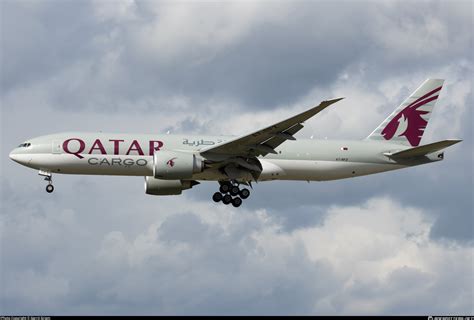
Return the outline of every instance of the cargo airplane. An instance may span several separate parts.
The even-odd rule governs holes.
[[[322,181],[348,178],[367,175],[440,161],[444,156],[443,149],[461,141],[452,139],[440,141],[420,146],[420,142],[443,84],[443,80],[429,78],[417,89],[365,139],[359,141],[349,140],[330,140],[296,139],[295,134],[303,128],[303,123],[342,98],[324,101],[309,110],[251,133],[240,136],[217,136],[97,133],[69,132],[43,136],[27,140],[10,152],[10,158],[23,165],[38,170],[48,183],[45,190],[49,193],[53,192],[52,173],[73,174],[144,176],[145,180],[145,193],[151,195],[177,195],[203,181],[218,181],[220,190],[212,195],[214,201],[239,207],[244,199],[249,198],[252,182],[282,180]]]

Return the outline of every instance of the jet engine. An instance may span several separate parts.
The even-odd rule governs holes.
[[[177,195],[181,194],[183,190],[190,189],[195,185],[199,184],[199,182],[191,180],[184,181],[180,180],[165,180],[157,179],[148,175],[145,179],[145,190],[146,194],[153,195]]]
[[[159,151],[154,153],[153,173],[155,178],[166,180],[176,180],[191,179],[193,174],[196,173],[202,172],[204,168],[204,163],[200,157],[192,153],[181,152],[177,151]]]

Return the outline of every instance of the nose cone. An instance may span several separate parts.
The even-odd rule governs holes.
[[[15,149],[13,149],[8,156],[14,161],[16,161],[17,157],[17,155],[15,151]]]
[[[15,149],[11,151],[9,155],[9,158],[16,162],[18,162],[18,154],[15,150]]]
[[[27,155],[23,154],[16,149],[15,149],[11,151],[9,155],[10,159],[11,159],[16,162],[22,164],[26,164],[24,163],[28,162]]]

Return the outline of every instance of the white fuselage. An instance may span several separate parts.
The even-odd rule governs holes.
[[[188,152],[198,154],[201,148],[219,144],[234,137],[231,136],[162,135],[90,133],[71,132],[44,136],[28,140],[28,146],[15,148],[10,155],[12,159],[28,167],[52,173],[106,175],[147,176],[153,176],[153,154],[162,150]],[[341,179],[398,169],[427,162],[412,162],[398,163],[386,156],[385,154],[407,149],[407,146],[371,141],[298,140],[287,142],[276,148],[277,154],[270,154],[260,159],[263,169],[258,181],[277,180],[303,180],[312,181]],[[211,168],[193,175],[192,180],[221,180],[227,178],[222,173]]]

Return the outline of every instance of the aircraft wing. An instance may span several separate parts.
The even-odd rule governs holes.
[[[200,150],[201,154],[205,155],[214,154],[233,156],[263,156],[269,153],[276,153],[275,148],[287,140],[295,140],[293,135],[303,128],[302,123],[315,115],[334,103],[344,98],[322,101],[319,105],[285,120],[279,122],[260,130],[254,132],[219,144],[215,146],[205,148]]]

